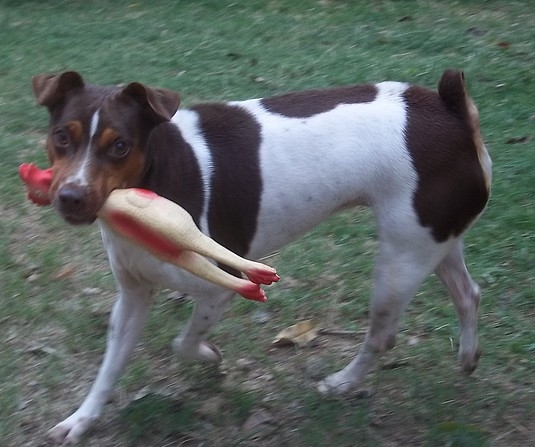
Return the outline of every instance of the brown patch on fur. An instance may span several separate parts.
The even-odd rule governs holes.
[[[256,231],[262,185],[259,154],[261,140],[259,124],[251,114],[239,107],[223,104],[204,104],[193,108],[199,115],[199,125],[212,155],[213,165],[212,187],[208,212],[208,219],[210,234],[216,241],[242,256],[246,254]]]
[[[331,110],[341,104],[345,104],[366,103],[373,102],[377,94],[377,89],[375,85],[368,84],[366,85],[360,85],[327,89],[320,89],[289,93],[269,98],[265,98],[261,100],[262,105],[270,112],[289,117],[300,118],[305,118]]]
[[[117,132],[113,129],[109,128],[105,128],[101,133],[100,137],[99,138],[98,143],[101,148],[104,148],[110,146],[118,137],[119,139],[119,133]]]
[[[464,88],[460,77],[453,78],[455,72],[445,72],[446,82],[441,84],[440,94],[418,86],[410,86],[404,94],[408,109],[408,119],[405,133],[408,147],[418,176],[418,184],[413,199],[414,205],[422,226],[431,228],[434,238],[440,242],[447,240],[450,236],[459,236],[481,212],[485,206],[489,197],[488,180],[480,162],[477,143],[474,139],[473,123],[470,121]]]
[[[55,150],[51,135],[49,134],[48,133],[45,144],[45,149],[48,160],[51,165],[54,163],[55,155]]]
[[[84,82],[81,76],[77,72],[68,71],[70,72],[65,72],[60,75],[50,74],[45,74],[37,75],[32,78],[32,85],[38,104],[47,106],[50,110],[63,100],[68,93],[73,90],[82,89],[84,86]]]
[[[200,217],[203,211],[204,197],[205,192],[203,187],[201,171],[195,155],[191,147],[184,139],[174,124],[164,123],[155,128],[150,135],[145,152],[146,160],[146,172],[138,187],[151,190],[162,196],[179,204],[191,215],[198,227],[200,223]]]
[[[139,181],[142,174],[145,163],[145,158],[143,154],[140,150],[134,150],[128,157],[127,161],[118,165],[114,164],[106,163],[100,171],[102,173],[96,173],[91,177],[97,179],[100,174],[102,177],[102,183],[106,185],[104,193],[106,197],[115,189],[120,188],[127,188],[135,186]]]
[[[69,131],[70,136],[72,140],[75,144],[80,144],[81,141],[83,136],[83,126],[80,120],[74,120],[67,123],[67,127]]]

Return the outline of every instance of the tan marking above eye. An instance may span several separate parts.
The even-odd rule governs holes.
[[[119,133],[114,130],[110,128],[105,128],[102,132],[99,139],[99,147],[104,148],[110,146],[113,142],[119,138]]]
[[[83,127],[81,122],[77,120],[72,120],[74,121],[69,121],[67,124],[67,128],[73,141],[78,144],[81,142],[83,131]]]

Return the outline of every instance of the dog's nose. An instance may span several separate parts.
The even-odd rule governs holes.
[[[58,197],[61,210],[64,212],[77,212],[81,210],[86,206],[87,200],[87,195],[86,191],[82,188],[75,185],[64,185],[58,193]]]

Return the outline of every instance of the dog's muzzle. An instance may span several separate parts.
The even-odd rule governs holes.
[[[91,208],[90,203],[91,201],[89,192],[87,188],[74,184],[67,184],[60,187],[56,195],[56,199],[54,202],[55,207],[61,215],[68,223],[76,225],[79,224],[91,224],[96,218],[96,213]]]

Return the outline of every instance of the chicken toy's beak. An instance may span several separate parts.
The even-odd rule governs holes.
[[[39,206],[48,205],[51,203],[49,195],[49,191],[52,180],[52,168],[42,170],[31,164],[21,164],[19,167],[19,175],[26,186],[28,199]]]

